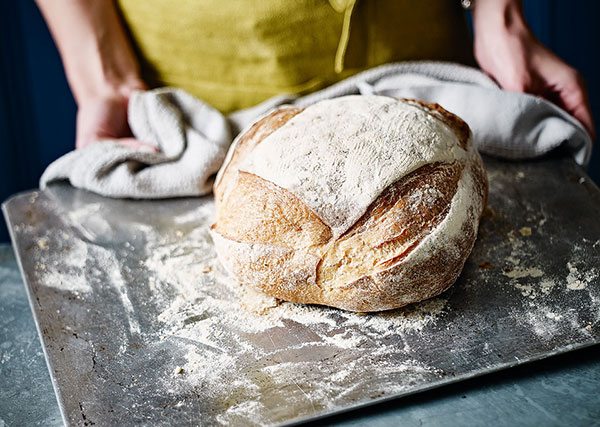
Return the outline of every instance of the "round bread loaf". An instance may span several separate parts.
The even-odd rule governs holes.
[[[472,145],[470,130],[464,121],[435,104],[380,96],[346,96],[316,103],[306,108],[282,107],[261,118],[235,140],[215,181],[216,219],[211,231],[219,259],[228,271],[244,285],[255,287],[269,295],[287,301],[327,305],[353,311],[369,312],[395,308],[435,296],[454,283],[473,247],[487,194],[487,179],[480,156]]]

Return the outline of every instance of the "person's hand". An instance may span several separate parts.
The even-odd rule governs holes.
[[[116,93],[87,99],[81,102],[77,114],[77,129],[76,146],[78,149],[105,139],[115,140],[119,143],[138,149],[150,151],[156,151],[156,147],[135,139],[132,134],[127,121],[127,115],[129,95],[131,94],[131,90],[124,93]],[[142,85],[137,85],[136,89],[142,89]]]
[[[97,143],[103,140],[113,140],[121,144],[134,148],[147,151],[158,151],[153,145],[140,141],[134,138],[129,127],[127,119],[128,97],[122,96],[114,96],[110,97],[102,97],[90,99],[82,103],[78,109],[77,116],[76,135],[76,148],[79,149],[93,143]]]
[[[82,102],[78,109],[77,115],[76,138],[76,148],[82,148],[101,139],[110,138],[123,138],[132,136],[127,123],[127,107],[128,99],[125,97],[114,97],[102,97],[90,99]]]
[[[76,148],[82,148],[93,143],[108,139],[142,150],[158,151],[153,145],[134,139],[129,128],[127,118],[128,101],[133,91],[147,89],[140,75],[139,65],[124,29],[114,2],[105,1],[74,0],[67,2],[57,2],[53,0],[36,0],[49,26],[60,53],[69,84],[78,106],[76,130]]]
[[[496,80],[501,87],[507,90],[529,93],[543,97],[561,107],[580,121],[594,139],[595,130],[584,82],[580,74],[545,47],[535,38],[520,15],[515,12],[512,16],[506,12],[507,19],[502,21],[483,15],[476,24],[474,53],[477,61],[484,72]],[[480,5],[476,3],[475,12]],[[487,6],[482,2],[482,8]]]

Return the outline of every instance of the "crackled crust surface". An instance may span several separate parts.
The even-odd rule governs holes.
[[[334,237],[331,227],[292,192],[258,176],[237,168],[264,139],[300,113],[302,109],[286,107],[275,111],[260,120],[239,138],[215,186],[217,214],[212,230],[218,254],[225,267],[244,284],[256,287],[270,295],[288,301],[329,305],[353,311],[376,311],[395,308],[434,296],[445,290],[456,280],[474,244],[479,220],[487,192],[487,181],[481,160],[471,145],[469,127],[459,118],[439,106],[412,100],[401,100],[423,109],[450,128],[456,136],[455,143],[469,155],[451,162],[435,162],[424,165],[404,176],[386,188],[368,208],[361,218],[339,237]]]

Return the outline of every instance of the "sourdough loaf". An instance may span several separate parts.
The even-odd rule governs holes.
[[[457,278],[475,242],[479,221],[487,194],[487,180],[481,159],[472,145],[470,130],[462,120],[435,104],[378,96],[347,96],[319,102],[306,108],[282,107],[261,118],[235,140],[215,182],[216,218],[211,230],[218,256],[226,269],[244,285],[256,287],[269,295],[288,301],[321,304],[354,311],[376,311],[396,308],[437,295],[449,287]]]

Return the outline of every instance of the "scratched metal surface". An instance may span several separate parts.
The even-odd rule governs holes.
[[[600,330],[600,192],[570,160],[558,159],[512,164],[486,158],[490,182],[489,208],[483,220],[478,242],[458,282],[435,302],[381,315],[357,316],[317,307],[307,310],[290,305],[273,309],[277,316],[245,312],[229,280],[221,271],[205,238],[211,204],[209,199],[181,199],[158,202],[110,200],[63,185],[16,196],[3,205],[45,351],[54,386],[65,421],[74,425],[107,425],[140,423],[154,425],[272,424],[293,423],[416,392],[598,343]]]
[[[0,426],[26,425],[31,426],[58,427],[63,425],[54,393],[35,326],[12,249],[9,245],[0,244]]]

